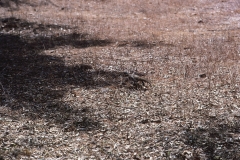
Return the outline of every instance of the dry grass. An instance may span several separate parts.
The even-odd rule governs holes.
[[[240,78],[239,74],[240,44],[239,2],[235,0],[193,1],[165,0],[161,1],[153,0],[142,1],[134,0],[93,0],[75,1],[57,0],[35,1],[31,0],[21,1],[0,1],[0,110],[0,159],[190,159],[194,160],[203,159],[240,159],[240,126],[239,122],[240,114]]]

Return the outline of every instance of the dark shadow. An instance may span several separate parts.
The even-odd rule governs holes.
[[[27,5],[33,7],[42,6],[51,5],[56,7],[60,7],[58,5],[54,3],[50,0],[43,0],[35,2],[30,2],[27,0],[0,0],[0,7],[7,8],[11,9],[12,11],[17,10],[18,10],[21,5]]]
[[[175,47],[173,46],[175,45],[166,43],[163,41],[150,42],[146,40],[134,40],[132,41],[118,41],[117,46],[120,47],[125,47],[127,46],[141,48],[152,48],[158,46],[160,46],[165,47],[163,46],[170,47]]]
[[[240,126],[239,119],[237,119],[235,123],[231,126],[226,124],[218,124],[218,122],[216,122],[217,126],[210,127],[206,129],[199,128],[194,130],[188,129],[187,128],[184,136],[185,142],[185,144],[189,145],[195,149],[196,151],[199,147],[207,157],[207,158],[212,160],[229,159],[236,160],[240,159],[240,150],[239,152],[240,141],[239,137],[238,137],[240,133]],[[197,152],[193,154],[195,154],[195,158],[200,157]],[[182,156],[178,158],[186,158],[181,155]],[[211,124],[214,124],[213,120]]]
[[[61,25],[61,26],[50,24],[39,24],[31,22],[28,22],[24,20],[12,17],[10,18],[0,19],[1,28],[0,29],[1,30],[8,32],[12,30],[16,32],[18,31],[19,32],[23,30],[28,30],[35,36],[34,40],[33,38],[27,38],[25,35],[25,39],[30,39],[36,41],[37,43],[40,41],[44,41],[44,45],[48,45],[44,47],[51,48],[58,46],[65,45],[69,45],[73,46],[77,48],[82,48],[94,46],[103,46],[118,42],[117,43],[117,47],[125,47],[130,46],[128,47],[146,48],[150,48],[158,46],[174,46],[171,44],[167,44],[162,41],[156,42],[149,42],[145,40],[134,40],[126,41],[110,40],[88,39],[87,40],[88,34],[84,33],[78,34],[80,33],[75,33],[69,34],[62,36],[56,36],[46,37],[46,34],[52,33],[50,32],[58,31],[61,29],[74,29],[74,28],[64,25],[66,26]],[[43,35],[45,36],[40,36]]]
[[[71,86],[82,87],[89,89],[96,87],[103,87],[110,86],[123,87],[131,89],[142,89],[143,86],[149,82],[142,78],[136,75],[131,75],[125,72],[111,71],[113,72],[93,69],[91,65],[85,64],[74,66],[66,66],[63,59],[56,56],[45,55],[39,54],[44,50],[53,49],[58,47],[67,45],[79,48],[83,48],[95,46],[104,46],[109,45],[113,42],[110,40],[103,40],[96,38],[85,38],[89,35],[85,33],[74,33],[66,35],[60,35],[42,36],[41,33],[46,32],[51,28],[59,29],[67,26],[47,25],[37,24],[14,18],[10,18],[1,20],[2,25],[0,37],[0,105],[9,107],[14,111],[21,111],[26,116],[33,119],[43,118],[48,120],[49,122],[58,124],[68,131],[79,130],[86,130],[95,129],[100,126],[99,122],[95,120],[90,116],[86,116],[92,112],[87,109],[82,110],[70,107],[70,105],[65,103],[61,100]],[[22,35],[16,34],[19,31],[23,31],[27,29],[29,34]],[[34,30],[39,30],[37,34],[34,33]],[[14,34],[10,31],[14,29]],[[69,121],[68,125],[64,126]]]
[[[5,8],[9,8],[18,9],[19,5],[19,0],[0,0],[0,6]]]
[[[42,33],[49,32],[50,28],[52,30],[58,30],[62,28],[63,29],[73,29],[72,27],[64,25],[58,26],[60,25],[46,24],[41,24],[30,22],[27,21],[22,19],[18,19],[14,17],[12,17],[8,18],[0,19],[1,28],[0,29],[3,31],[8,32],[12,30],[21,32],[19,31],[27,30],[31,31],[30,33],[37,36],[38,34]],[[79,37],[76,34],[74,38]]]

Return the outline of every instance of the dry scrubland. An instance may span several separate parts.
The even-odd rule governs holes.
[[[84,0],[80,1],[56,0],[46,0],[6,1],[0,0],[0,20],[0,159],[135,159],[190,159],[194,160],[209,159],[221,160],[228,159],[240,159],[240,63],[240,2],[236,0],[148,0],[144,1],[134,0]]]

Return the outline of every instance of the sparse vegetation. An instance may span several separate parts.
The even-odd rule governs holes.
[[[240,69],[240,25],[239,20],[240,4],[238,0],[221,1],[217,0],[207,1],[188,0],[184,1],[174,0],[148,0],[144,1],[134,0],[85,0],[81,1],[53,0],[40,1],[26,0],[12,0],[10,1],[0,1],[0,133],[0,159],[132,159],[187,159],[191,160],[210,159],[218,160],[231,159],[240,159],[240,128],[239,124],[240,112]]]

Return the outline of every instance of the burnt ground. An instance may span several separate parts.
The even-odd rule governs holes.
[[[0,149],[0,159],[190,159],[194,160],[203,159],[240,159],[240,126],[239,122],[240,114],[239,105],[240,93],[239,86],[240,78],[239,73],[240,39],[240,4],[237,0],[223,1],[218,0],[210,1],[199,1],[189,0],[182,2],[177,0],[155,1],[119,0],[115,1],[103,0],[66,1],[44,0],[40,1],[26,0],[12,0],[8,1],[0,0],[0,7]]]

